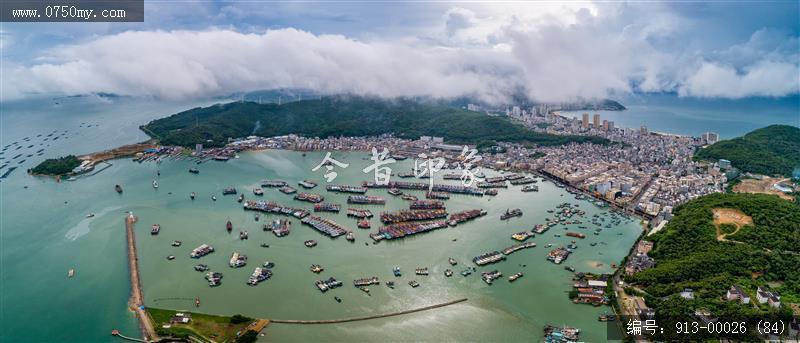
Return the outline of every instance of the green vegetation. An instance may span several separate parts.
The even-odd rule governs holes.
[[[160,140],[162,144],[189,146],[199,143],[209,146],[223,146],[228,139],[256,135],[267,137],[284,135],[292,133],[309,137],[370,136],[392,133],[399,137],[414,139],[424,135],[444,137],[448,143],[481,143],[485,146],[491,141],[503,141],[529,143],[541,145],[559,145],[571,142],[590,142],[604,144],[608,141],[600,137],[560,136],[536,133],[504,117],[496,117],[451,107],[435,102],[420,102],[402,98],[389,100],[371,97],[349,96],[332,96],[313,100],[305,100],[280,105],[249,102],[237,102],[193,109],[153,121],[142,127],[145,132]]]
[[[157,333],[161,336],[170,336],[178,338],[186,338],[190,336],[198,337],[206,341],[229,342],[235,341],[240,342],[236,337],[237,333],[245,329],[252,319],[237,314],[231,317],[162,309],[148,307],[146,309],[153,321],[157,329]],[[191,315],[191,321],[187,324],[173,324],[168,328],[163,328],[163,324],[170,324],[170,318],[179,312]],[[245,340],[241,342],[253,342]]]
[[[82,162],[75,155],[69,155],[64,157],[52,159],[47,159],[32,169],[30,173],[44,175],[64,175],[70,173],[75,168],[79,166]]]
[[[742,171],[768,175],[777,175],[790,176],[793,170],[800,165],[800,128],[787,125],[771,125],[751,132],[742,137],[720,141],[706,148],[697,151],[696,156],[701,159],[711,160],[724,159],[730,160],[732,165]]]
[[[546,156],[546,153],[539,151],[537,151],[530,155],[531,158],[538,159],[542,157]]]
[[[700,197],[676,208],[674,218],[663,230],[649,238],[655,243],[650,255],[656,259],[656,267],[626,278],[628,282],[636,284],[646,292],[645,299],[648,305],[656,309],[656,317],[691,320],[695,310],[699,308],[707,309],[718,318],[740,318],[744,316],[787,315],[790,311],[786,305],[777,310],[762,304],[757,308],[722,299],[731,285],[737,284],[750,294],[753,302],[757,304],[755,293],[758,286],[769,286],[781,294],[783,304],[800,302],[800,229],[800,205],[771,195],[759,194],[733,194],[725,193]],[[738,209],[753,219],[753,225],[745,225],[736,233],[725,237],[732,242],[717,241],[712,210],[716,208]],[[676,295],[686,287],[694,290],[694,300],[687,300]],[[723,232],[733,232],[732,228],[723,225]]]
[[[254,331],[250,330],[248,330],[243,334],[236,338],[235,342],[238,343],[251,343],[256,342],[258,337],[258,333]]]

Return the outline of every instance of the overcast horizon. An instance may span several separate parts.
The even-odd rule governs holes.
[[[536,101],[551,102],[624,96],[652,92],[672,92],[684,97],[726,99],[791,96],[800,93],[800,7],[797,1],[682,3],[606,2],[537,3],[299,2],[173,2],[145,1],[145,23],[3,23],[0,27],[3,101],[46,95],[63,96],[104,92],[122,95],[184,100],[274,88],[303,88],[325,93],[351,93],[384,96],[428,96],[449,98],[466,96],[492,103],[505,103],[512,94],[523,94]]]

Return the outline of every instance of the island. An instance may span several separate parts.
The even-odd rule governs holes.
[[[573,142],[607,144],[607,139],[591,136],[555,135],[535,132],[503,116],[490,116],[486,114],[464,110],[432,101],[421,101],[405,98],[384,99],[375,97],[348,95],[337,95],[282,104],[262,104],[246,101],[215,105],[203,108],[195,108],[153,121],[143,126],[142,130],[165,145],[192,147],[196,144],[212,147],[223,146],[231,139],[253,135],[267,137],[295,134],[307,137],[372,136],[391,134],[400,138],[417,138],[421,136],[442,136],[447,143],[486,145],[496,141],[521,142],[543,146],[554,146]]]
[[[725,159],[730,161],[731,165],[745,172],[767,175],[778,175],[788,177],[800,166],[800,128],[788,125],[772,125],[754,130],[741,137],[717,142],[696,152],[696,157],[703,160],[712,160]]]
[[[634,249],[641,250],[629,260],[625,270],[626,292],[644,300],[647,305],[638,305],[641,314],[652,310],[662,327],[664,321],[705,322],[716,318],[720,321],[745,320],[755,324],[757,318],[791,317],[792,307],[800,306],[800,240],[800,205],[772,195],[719,193],[698,198],[676,208],[673,219],[660,231],[648,237]],[[674,341],[687,336],[673,336],[666,329],[661,341]],[[754,328],[749,328],[749,340],[757,337]]]

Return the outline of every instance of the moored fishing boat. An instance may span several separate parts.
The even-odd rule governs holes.
[[[507,220],[514,217],[521,216],[522,216],[522,212],[521,209],[517,208],[509,211],[508,209],[501,215],[500,219],[503,220]]]
[[[254,195],[259,196],[263,196],[264,193],[262,189],[260,188],[255,188],[253,191]]]
[[[159,225],[161,224],[153,224],[151,227],[151,235],[156,235],[160,233],[161,226]]]
[[[366,219],[362,219],[357,222],[357,227],[363,229],[368,229],[370,228],[370,224],[368,220]]]
[[[115,185],[115,190],[116,192],[121,194],[122,192],[123,194],[123,190],[122,187],[118,184]]]
[[[518,272],[508,277],[509,282],[513,282],[524,275],[523,274],[522,272]]]

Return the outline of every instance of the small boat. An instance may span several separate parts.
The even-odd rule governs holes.
[[[270,269],[274,267],[275,265],[275,263],[270,261],[266,261],[265,263],[264,261],[263,267],[266,268],[270,268]]]
[[[264,193],[262,189],[260,188],[255,188],[253,191],[254,195],[259,196],[263,196]]]
[[[244,194],[241,194],[238,198],[237,202],[238,201],[240,203],[242,203],[244,200]]]
[[[362,219],[357,222],[357,227],[363,229],[368,229],[370,228],[370,224],[368,220],[366,219]]]
[[[68,277],[70,278],[74,277],[75,272],[72,268],[68,270]]]
[[[444,275],[447,277],[451,277],[453,275],[453,271],[451,269],[447,269],[444,271]]]
[[[199,170],[196,168],[191,168],[190,167],[189,172],[195,174],[199,174]]]
[[[190,195],[190,199],[193,200],[194,200],[196,196],[195,192],[191,192]]]
[[[153,180],[152,183],[152,187],[156,189],[160,186],[159,185],[157,181],[158,180]]]
[[[174,260],[175,258],[175,256],[173,255],[169,255],[168,257],[167,255],[167,260]]]
[[[369,288],[365,287],[360,287],[359,289],[368,294],[369,294],[370,291]]]
[[[247,240],[248,238],[248,233],[245,229],[245,231],[240,231],[239,236],[241,241],[242,240]]]
[[[341,303],[342,302],[341,298],[337,297],[339,296],[334,296],[334,298],[337,303]]]
[[[517,279],[523,276],[523,274],[522,272],[518,272],[508,277],[509,282],[513,282]]]
[[[260,245],[262,248],[269,248],[270,246],[269,244],[263,243]]]
[[[86,215],[86,218],[91,218],[95,216],[95,215],[94,213],[90,213]]]
[[[415,288],[419,286],[420,285],[417,281],[413,280],[412,280],[407,283],[413,288]]]
[[[115,191],[120,194],[124,192],[123,191],[122,187],[118,184],[116,185],[115,186]]]
[[[394,267],[393,269],[393,273],[395,277],[400,277],[402,276],[400,268],[400,267]]]
[[[180,247],[182,244],[182,242],[178,240],[176,240],[171,243],[171,245],[174,247]]]
[[[304,243],[305,246],[311,248],[316,246],[317,244],[318,243],[314,240],[306,240]]]
[[[394,196],[398,196],[403,194],[403,192],[396,188],[390,188],[388,191],[389,194]]]
[[[215,195],[212,195],[212,201],[216,201],[217,199]]]
[[[455,266],[453,265],[457,265],[457,261],[451,257],[449,258],[448,259],[449,264]]]
[[[195,306],[198,307],[200,306],[200,300],[199,298],[195,298]]]
[[[392,288],[390,289],[394,289],[395,285],[394,281],[387,281],[386,283],[387,287]]]
[[[155,235],[159,234],[161,228],[160,224],[153,224],[151,228],[151,235]]]
[[[202,272],[207,271],[209,270],[209,266],[205,264],[199,264],[194,266],[194,270],[197,271]]]
[[[355,239],[354,235],[352,231],[351,231],[346,234],[346,240],[354,243]]]
[[[324,271],[324,269],[321,265],[315,264],[314,264],[310,266],[310,271],[314,272],[312,273],[317,273],[317,274],[323,271]]]
[[[261,216],[257,213],[254,214],[254,219],[255,221],[259,221],[260,217]]]

